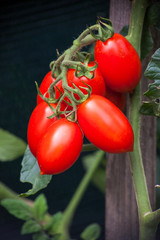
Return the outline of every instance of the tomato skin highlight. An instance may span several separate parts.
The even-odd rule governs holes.
[[[33,111],[29,120],[27,136],[29,146],[30,150],[35,157],[36,157],[37,150],[38,144],[41,138],[45,133],[49,126],[53,124],[57,119],[57,117],[55,117],[51,119],[47,118],[53,114],[53,112],[46,102],[45,103],[44,101],[37,105]],[[53,108],[56,108],[56,104],[51,104]]]
[[[111,102],[107,99],[101,96],[96,95],[92,95],[92,96],[80,105],[77,111],[77,116],[78,122],[81,128],[88,140],[96,146],[104,151],[112,153],[121,153],[126,152],[133,151],[134,137],[133,131],[131,126],[128,120],[122,112]]]
[[[121,35],[117,33],[116,32],[113,36],[104,42],[100,40],[97,41],[95,47],[95,59],[107,85],[109,87],[113,90],[119,92],[126,92],[131,91],[136,87],[140,80],[141,76],[141,72],[142,72],[140,59],[137,52],[127,39]]]
[[[58,120],[50,126],[46,133],[41,140],[38,146],[37,153],[37,158],[39,166],[41,170],[41,174],[58,174],[65,171],[66,170],[72,166],[78,158],[80,154],[82,148],[83,142],[83,134],[80,128],[77,123],[71,122],[64,118]]]

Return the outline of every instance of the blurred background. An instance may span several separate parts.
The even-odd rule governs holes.
[[[0,106],[0,127],[9,131],[27,142],[27,127],[29,118],[36,105],[36,93],[35,80],[40,84],[44,77],[49,71],[49,63],[56,58],[56,48],[61,53],[72,45],[73,40],[88,26],[95,24],[98,16],[108,17],[109,11],[109,1],[103,0],[40,0],[12,1],[2,0],[0,10]],[[50,213],[52,214],[64,210],[72,196],[85,172],[80,158],[74,166],[64,173],[53,177],[51,182],[45,190],[39,191],[44,193],[47,198]],[[91,184],[84,196],[76,213],[71,230],[71,234],[73,238],[80,239],[80,234],[85,227],[91,223],[95,222],[99,223],[102,229],[101,239],[104,239],[105,203],[104,195]],[[18,193],[26,192],[31,186],[30,184],[24,184],[19,181],[22,157],[12,162],[4,163],[0,162],[0,180],[12,189]],[[31,235],[20,235],[21,226],[23,222],[13,217],[4,209],[0,207],[0,239],[27,240],[31,239]],[[29,198],[34,199],[39,193]]]

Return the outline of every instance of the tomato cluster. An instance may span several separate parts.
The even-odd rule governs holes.
[[[124,109],[126,101],[126,92],[132,92],[140,80],[141,72],[141,64],[137,53],[130,43],[124,37],[119,34],[115,34],[104,42],[97,40],[95,47],[95,61],[88,63],[87,67],[91,67],[98,63],[98,67],[90,73],[94,76],[90,80],[86,75],[77,76],[76,69],[68,68],[67,75],[67,84],[72,88],[76,87],[82,90],[83,95],[87,93],[86,89],[81,87],[91,86],[92,91],[91,96],[83,102],[77,105],[77,109],[75,113],[77,117],[77,121],[69,121],[65,114],[59,117],[48,118],[53,114],[53,110],[56,109],[57,104],[48,104],[37,94],[37,104],[30,118],[28,128],[28,142],[31,152],[37,159],[42,174],[57,174],[63,172],[73,165],[80,155],[83,143],[83,135],[85,135],[89,141],[99,148],[107,152],[114,153],[120,153],[133,151],[134,140],[134,136],[132,128],[128,120],[122,111]],[[40,86],[40,91],[46,98],[49,98],[48,90],[50,86],[55,80],[52,76],[50,71],[44,78]],[[64,91],[61,79],[55,86],[55,99],[58,99]],[[69,100],[65,97],[65,101],[61,102],[61,110],[65,112],[66,105]],[[75,99],[79,99],[79,95],[75,95]]]

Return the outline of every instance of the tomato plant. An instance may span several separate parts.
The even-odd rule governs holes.
[[[79,124],[88,140],[96,146],[101,149],[107,152],[114,153],[119,153],[133,151],[133,147],[134,137],[132,128],[129,122],[123,113],[112,103],[107,99],[101,96],[96,95],[92,95],[89,99],[80,105],[77,111],[77,116]]]
[[[45,133],[47,129],[51,124],[57,120],[57,117],[55,117],[51,119],[47,118],[53,114],[53,112],[47,103],[43,101],[44,102],[42,102],[36,106],[31,115],[28,126],[28,130],[27,135],[29,147],[33,155],[36,157],[37,147],[39,142],[41,138]],[[56,108],[56,104],[52,104],[50,105],[54,108]]]
[[[117,33],[116,32],[113,36],[104,42],[100,40],[97,41],[95,47],[95,60],[97,61],[98,65],[99,68],[106,82],[106,85],[112,89],[113,90],[119,92],[126,92],[131,91],[136,87],[140,80],[141,74],[141,64],[140,59],[135,49],[126,38],[121,35]]]
[[[80,128],[77,123],[71,122],[64,118],[58,120],[49,127],[46,133],[42,138],[38,146],[37,153],[37,158],[39,166],[41,170],[41,174],[57,174],[62,172],[66,170],[73,165],[79,156],[82,148],[83,140],[83,134]]]

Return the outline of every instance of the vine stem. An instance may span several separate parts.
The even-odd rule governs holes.
[[[73,196],[70,202],[64,212],[62,223],[59,230],[62,235],[60,239],[61,240],[66,239],[64,238],[69,237],[69,229],[71,225],[73,218],[75,212],[84,194],[84,193],[88,186],[90,182],[93,175],[101,161],[104,154],[104,152],[100,150],[99,149],[98,155],[89,169],[84,176],[78,187]]]
[[[130,164],[131,170],[134,186],[136,197],[138,208],[139,217],[140,225],[140,240],[151,240],[155,239],[156,230],[157,226],[157,221],[153,221],[154,218],[150,203],[146,180],[143,163],[140,145],[140,123],[141,117],[139,112],[141,101],[141,84],[140,82],[131,96],[130,113],[130,119],[134,134],[135,139],[134,144],[134,151],[130,153]],[[130,20],[129,31],[127,38],[131,43],[137,51],[140,56],[140,48],[142,32],[145,14],[148,2],[148,0],[134,0],[132,4],[131,16]],[[151,216],[149,222],[149,216]]]

